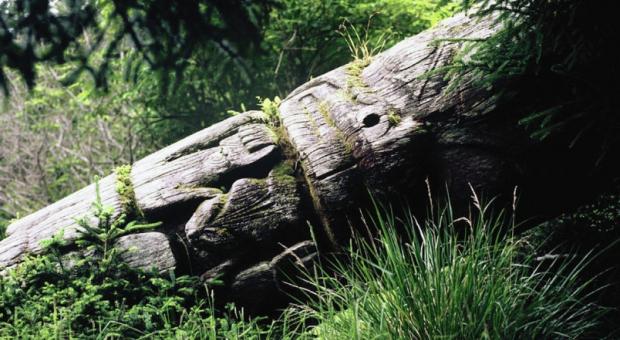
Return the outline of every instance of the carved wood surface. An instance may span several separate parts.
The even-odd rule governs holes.
[[[442,75],[428,75],[430,71],[448,64],[463,45],[459,39],[476,39],[488,36],[495,31],[491,19],[473,19],[464,14],[459,14],[420,34],[404,41],[366,62],[355,61],[314,79],[295,90],[281,103],[279,122],[259,111],[242,113],[194,134],[133,164],[131,174],[135,205],[148,220],[164,222],[156,232],[124,236],[117,245],[126,250],[126,260],[135,266],[190,272],[207,279],[221,278],[232,298],[252,304],[265,303],[259,295],[283,294],[279,282],[292,267],[309,265],[318,252],[310,235],[309,221],[334,245],[349,228],[347,217],[356,211],[367,190],[379,194],[407,194],[419,188],[429,174],[457,188],[471,183],[480,188],[497,188],[510,176],[513,166],[505,151],[516,142],[508,127],[488,129],[478,117],[494,109],[493,96],[465,81],[451,90]],[[95,196],[95,185],[91,185],[10,225],[7,231],[8,237],[0,242],[0,268],[8,268],[19,263],[26,254],[40,252],[40,241],[49,238],[62,229],[67,239],[78,237],[76,219],[88,215]],[[117,215],[125,209],[116,190],[117,175],[110,175],[99,182],[102,202],[114,208]]]

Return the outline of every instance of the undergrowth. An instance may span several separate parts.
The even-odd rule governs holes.
[[[152,229],[160,224],[143,224],[135,222],[126,222],[124,215],[114,217],[112,208],[101,205],[99,194],[93,207],[96,223],[85,218],[79,221],[81,236],[73,243],[66,241],[61,233],[44,242],[44,255],[30,255],[18,267],[8,270],[0,279],[0,339],[59,338],[193,338],[214,339],[221,336],[228,338],[243,338],[250,328],[254,334],[258,334],[254,322],[240,322],[243,316],[233,308],[216,314],[207,288],[197,278],[189,276],[176,276],[173,272],[159,273],[154,270],[142,270],[130,267],[121,260],[121,253],[114,246],[116,240],[123,235]]]
[[[450,205],[437,209],[425,220],[419,222],[407,208],[396,216],[392,209],[376,204],[374,211],[366,215],[364,229],[369,232],[354,236],[347,251],[347,260],[333,261],[330,265],[305,274],[305,280],[313,290],[306,290],[306,299],[287,308],[277,320],[244,317],[243,312],[231,305],[216,311],[209,289],[195,277],[134,269],[122,262],[114,244],[115,239],[126,233],[147,230],[156,226],[123,222],[124,216],[114,218],[110,209],[103,207],[98,199],[93,207],[98,223],[81,221],[83,236],[72,246],[60,234],[44,243],[47,251],[44,255],[32,256],[0,278],[0,338],[114,338],[283,339],[315,338],[326,339],[516,339],[578,338],[585,336],[598,326],[598,320],[607,310],[589,301],[596,290],[591,279],[583,281],[580,273],[593,258],[590,253],[580,257],[557,257],[551,262],[540,262],[525,246],[525,239],[512,235],[512,221],[501,213],[495,215],[487,205],[474,204],[478,208],[466,217],[455,216]],[[65,254],[69,246],[75,256]]]
[[[543,266],[534,256],[521,252],[524,240],[506,233],[511,223],[501,214],[492,214],[487,206],[478,206],[478,210],[468,218],[454,216],[450,206],[440,210],[431,218],[421,222],[417,221],[410,211],[405,211],[404,218],[398,220],[391,210],[377,206],[368,223],[368,230],[379,230],[375,238],[356,237],[349,249],[350,261],[335,261],[336,275],[324,270],[308,275],[307,280],[315,286],[316,292],[308,292],[311,302],[289,309],[287,318],[303,324],[299,336],[303,338],[345,339],[573,339],[586,335],[597,326],[598,320],[605,310],[587,301],[590,294],[591,281],[580,281],[580,273],[592,257],[555,259],[553,264]]]

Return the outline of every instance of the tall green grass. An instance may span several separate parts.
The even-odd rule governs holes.
[[[278,321],[259,318],[250,319],[233,306],[216,311],[211,293],[198,293],[203,287],[190,277],[160,277],[155,273],[138,273],[113,260],[105,275],[99,275],[102,267],[96,260],[84,262],[78,270],[65,272],[51,255],[33,258],[0,279],[0,339],[65,338],[113,339],[117,338],[166,339],[296,339],[300,338],[339,339],[540,339],[583,338],[596,328],[604,309],[586,301],[596,290],[591,280],[583,281],[582,270],[594,257],[558,257],[541,261],[524,238],[512,234],[512,220],[501,213],[495,214],[475,201],[475,208],[467,217],[456,216],[450,205],[437,209],[421,222],[407,209],[397,215],[389,208],[377,204],[359,229],[368,231],[353,237],[344,259],[305,274],[305,280],[314,288],[307,291],[308,300],[287,308]]]
[[[493,214],[487,206],[476,203],[476,209],[467,217],[456,217],[450,205],[438,210],[423,222],[418,221],[409,210],[405,210],[402,218],[396,218],[392,210],[377,205],[367,224],[368,229],[378,229],[375,238],[356,237],[349,248],[350,260],[334,262],[335,274],[322,269],[307,277],[317,291],[309,293],[311,303],[288,310],[287,317],[307,326],[298,336],[305,338],[340,339],[534,339],[581,338],[595,328],[603,309],[587,301],[591,281],[580,281],[580,274],[591,257],[579,258],[556,258],[550,262],[541,261],[526,251],[525,240],[511,234],[511,221],[502,214]]]

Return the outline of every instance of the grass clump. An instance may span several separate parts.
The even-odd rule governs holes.
[[[520,339],[579,338],[595,328],[602,309],[586,301],[589,284],[579,281],[579,275],[590,258],[570,259],[556,259],[551,266],[543,267],[533,257],[520,251],[523,240],[504,233],[507,220],[500,214],[494,216],[488,212],[488,207],[480,207],[473,216],[456,218],[449,206],[423,222],[417,221],[409,211],[403,219],[397,219],[391,211],[377,207],[368,228],[378,228],[378,237],[370,239],[356,238],[349,251],[350,261],[335,262],[336,275],[321,270],[308,278],[317,291],[310,295],[312,304],[290,311],[302,323],[312,320],[318,324],[302,332],[301,337],[331,339]]]
[[[387,40],[386,34],[382,34],[377,37],[373,43],[369,36],[371,17],[362,34],[358,30],[354,25],[344,22],[340,28],[340,35],[344,38],[353,59],[350,63],[345,66],[345,71],[347,75],[347,91],[350,92],[354,89],[369,89],[369,86],[364,81],[362,77],[363,70],[372,62],[373,56],[384,48]],[[348,98],[353,95],[349,93]]]
[[[286,143],[286,132],[284,127],[281,122],[281,117],[279,108],[282,102],[282,101],[277,95],[274,99],[264,98],[257,97],[262,112],[266,115],[268,124],[273,137],[275,143],[278,144]]]

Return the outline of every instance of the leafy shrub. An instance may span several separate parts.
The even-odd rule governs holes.
[[[587,302],[589,282],[579,281],[579,275],[591,257],[558,259],[549,268],[540,266],[534,255],[522,252],[524,239],[505,234],[507,220],[500,214],[491,214],[488,206],[480,206],[473,216],[456,218],[449,206],[420,224],[407,210],[403,219],[396,219],[391,211],[378,207],[371,220],[370,229],[377,227],[379,234],[373,239],[357,238],[349,250],[350,262],[336,261],[335,277],[325,270],[308,277],[318,292],[310,295],[312,302],[309,306],[302,305],[291,311],[289,318],[298,320],[301,324],[317,322],[309,331],[302,331],[301,336],[329,339],[518,339],[579,338],[594,329],[604,309]]]
[[[214,332],[234,335],[241,332],[246,325],[231,318],[217,317],[210,301],[206,287],[201,284],[196,277],[176,276],[172,272],[165,274],[132,268],[120,260],[120,254],[114,246],[115,239],[128,233],[151,229],[159,224],[126,223],[124,214],[114,219],[112,209],[102,205],[98,196],[93,208],[97,221],[96,225],[90,225],[84,220],[79,221],[82,236],[70,245],[60,233],[44,243],[45,255],[32,256],[0,278],[0,338],[52,338],[141,337],[163,333],[181,335],[196,331],[204,332],[206,339]],[[254,325],[247,322],[247,327]],[[72,253],[64,254],[72,249]]]

